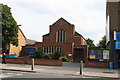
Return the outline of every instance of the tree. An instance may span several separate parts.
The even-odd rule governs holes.
[[[97,45],[97,47],[102,49],[106,49],[106,37],[105,34],[102,38],[102,41],[101,39]]]
[[[0,5],[2,8],[0,11],[0,12],[2,15],[2,20],[0,21],[2,25],[2,49],[5,50],[6,50],[7,46],[11,44],[16,45],[14,46],[18,46],[18,28],[17,23],[13,17],[10,9],[12,9],[6,5],[0,4]]]
[[[88,46],[91,47],[95,47],[94,43],[93,42],[95,41],[89,38],[87,38],[86,41]]]

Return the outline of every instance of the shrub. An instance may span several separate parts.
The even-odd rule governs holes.
[[[42,48],[37,48],[37,50],[35,58],[42,58],[43,56],[42,52]]]
[[[19,57],[23,57],[23,53],[21,49],[19,56]]]
[[[51,59],[50,55],[46,54],[44,54],[44,59]]]
[[[59,59],[59,56],[60,58],[62,54],[60,53],[62,52],[57,51],[54,53],[53,54],[53,59]]]
[[[63,56],[61,57],[63,62],[69,61],[67,60],[69,59],[65,56]]]

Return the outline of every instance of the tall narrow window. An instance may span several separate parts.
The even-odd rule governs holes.
[[[65,42],[66,38],[66,32],[63,30],[58,30],[60,31],[56,32],[56,42]]]
[[[56,32],[56,42],[58,42],[58,32]]]
[[[66,38],[66,33],[67,32],[63,31],[63,42],[65,42]]]
[[[44,47],[44,53],[47,53],[47,47]]]
[[[46,47],[47,51],[46,53],[49,53],[49,47]]]
[[[49,53],[51,53],[51,47],[49,47]]]

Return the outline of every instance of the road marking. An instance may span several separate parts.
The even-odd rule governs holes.
[[[10,75],[0,74],[0,78],[5,78],[10,77]]]
[[[0,74],[0,78],[7,78],[9,77],[20,76],[24,74],[11,73],[5,73],[3,74],[4,73]]]
[[[9,74],[13,74],[11,73],[6,73]]]

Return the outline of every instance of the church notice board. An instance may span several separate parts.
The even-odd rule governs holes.
[[[35,56],[36,54],[36,49],[34,48],[25,48],[24,51],[24,55],[29,56]]]
[[[102,60],[109,59],[109,50],[96,49],[89,49],[88,53],[89,59],[91,59]]]

